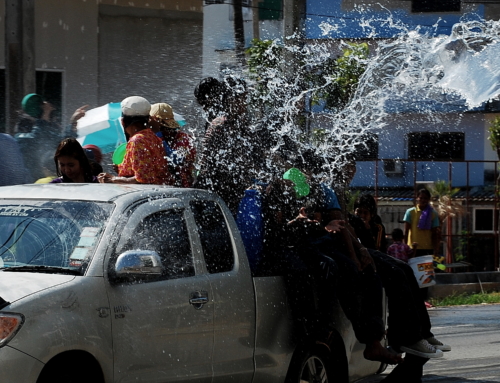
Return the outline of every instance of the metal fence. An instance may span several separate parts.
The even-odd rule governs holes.
[[[438,160],[379,159],[371,162],[370,166],[374,173],[366,179],[374,180],[373,184],[358,185],[358,189],[367,189],[374,193],[379,205],[379,212],[388,234],[396,227],[402,228],[404,212],[413,206],[418,189],[424,186],[432,189],[432,185],[444,181],[450,191],[455,188],[460,189],[447,200],[442,196],[433,198],[433,206],[438,210],[452,212],[442,217],[442,253],[445,257],[449,272],[466,271],[499,271],[499,236],[498,225],[499,221],[498,194],[499,185],[498,176],[498,161],[486,161],[474,160],[460,161]],[[399,164],[397,169],[390,163],[395,161]],[[401,179],[400,183],[394,181],[395,175]],[[433,173],[436,168],[440,171]],[[425,168],[425,175],[421,170]],[[442,209],[438,209],[441,202]]]

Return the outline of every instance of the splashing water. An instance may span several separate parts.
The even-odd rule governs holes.
[[[312,149],[327,160],[326,170],[332,175],[349,161],[349,157],[365,143],[367,132],[378,132],[386,126],[386,120],[390,113],[410,111],[420,113],[431,121],[439,121],[437,110],[464,111],[478,107],[498,96],[500,92],[500,66],[496,65],[500,52],[500,23],[491,21],[477,22],[463,22],[454,26],[451,35],[435,37],[406,29],[399,25],[400,33],[394,40],[381,42],[368,59],[358,58],[360,65],[365,65],[366,69],[353,96],[345,106],[329,112],[315,107],[309,113],[304,113],[315,92],[330,85],[335,79],[326,77],[321,85],[311,85],[311,74],[332,59],[331,41],[325,41],[301,46],[274,41],[267,51],[270,58],[277,61],[278,65],[262,68],[257,76],[250,74],[253,84],[250,98],[254,100],[254,127],[263,126],[273,134],[271,153],[283,156],[283,152],[297,156],[305,150]],[[323,138],[315,141],[308,132],[318,127],[325,127]],[[284,46],[284,53],[279,58],[272,50],[279,46]],[[268,160],[268,168],[281,167],[282,163]],[[335,25],[321,25],[324,31],[336,29]],[[265,179],[268,175],[264,170],[260,177]]]

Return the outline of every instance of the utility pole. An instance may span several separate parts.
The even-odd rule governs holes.
[[[34,6],[35,0],[5,0],[5,7],[5,98],[6,102],[5,109],[5,131],[10,134],[14,134],[14,127],[18,116],[17,112],[20,108],[22,99],[26,94],[36,92],[36,86],[35,49],[34,42]]]
[[[283,0],[283,33],[284,45],[292,48],[301,46],[303,44],[304,36],[304,22],[306,6],[305,0]],[[289,49],[285,49],[285,59],[284,61],[286,66],[285,70],[289,76],[294,77],[296,72],[296,67],[297,61],[294,57],[294,52]]]
[[[239,64],[243,67],[246,65],[244,47],[245,49],[245,42],[244,27],[242,7],[242,0],[233,0],[234,22],[235,44],[236,57]]]
[[[290,40],[301,40],[303,37],[304,28],[303,22],[305,18],[306,4],[306,0],[283,0],[283,25],[284,31],[283,35],[285,40],[285,44],[287,44],[287,41],[292,43],[294,42]],[[291,39],[291,38],[295,33],[295,38]]]
[[[296,50],[304,45],[304,24],[306,9],[306,0],[283,0],[283,38],[285,47],[284,52],[283,69],[287,79],[290,84],[294,83],[296,87],[295,92],[297,97],[304,87],[302,81],[296,81],[299,77],[299,61]],[[296,111],[294,118],[296,126],[303,132],[308,131],[309,119],[305,109],[305,104],[302,100],[296,104]]]
[[[259,0],[252,0],[252,12],[253,32],[253,38],[256,39],[260,39],[259,15]]]

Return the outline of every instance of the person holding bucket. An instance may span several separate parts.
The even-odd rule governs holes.
[[[414,242],[418,243],[418,248],[416,252],[415,257],[412,261],[412,266],[416,273],[420,273],[422,278],[426,278],[421,282],[430,282],[421,284],[422,289],[421,293],[424,300],[427,301],[428,297],[428,287],[436,282],[433,278],[429,279],[427,275],[434,275],[433,259],[432,256],[439,256],[440,234],[440,224],[438,214],[430,205],[431,194],[427,189],[423,188],[418,191],[416,202],[416,206],[407,210],[403,219],[405,223],[405,243],[408,244]],[[431,307],[429,303],[426,304]]]
[[[416,257],[428,255],[439,255],[440,233],[440,224],[438,214],[430,205],[431,194],[427,189],[423,188],[418,191],[416,202],[416,206],[407,210],[403,219],[405,223],[404,229],[405,243],[410,244],[414,242],[418,243],[418,248],[415,255]]]

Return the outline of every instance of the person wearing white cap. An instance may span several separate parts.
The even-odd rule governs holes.
[[[144,98],[139,96],[132,96],[125,99],[121,102],[122,117],[121,122],[123,128],[128,138],[124,160],[118,167],[118,177],[107,173],[101,173],[98,177],[99,183],[129,183],[160,184],[173,185],[173,178],[169,172],[165,156],[162,142],[149,127],[148,123],[151,106],[149,102]]]

